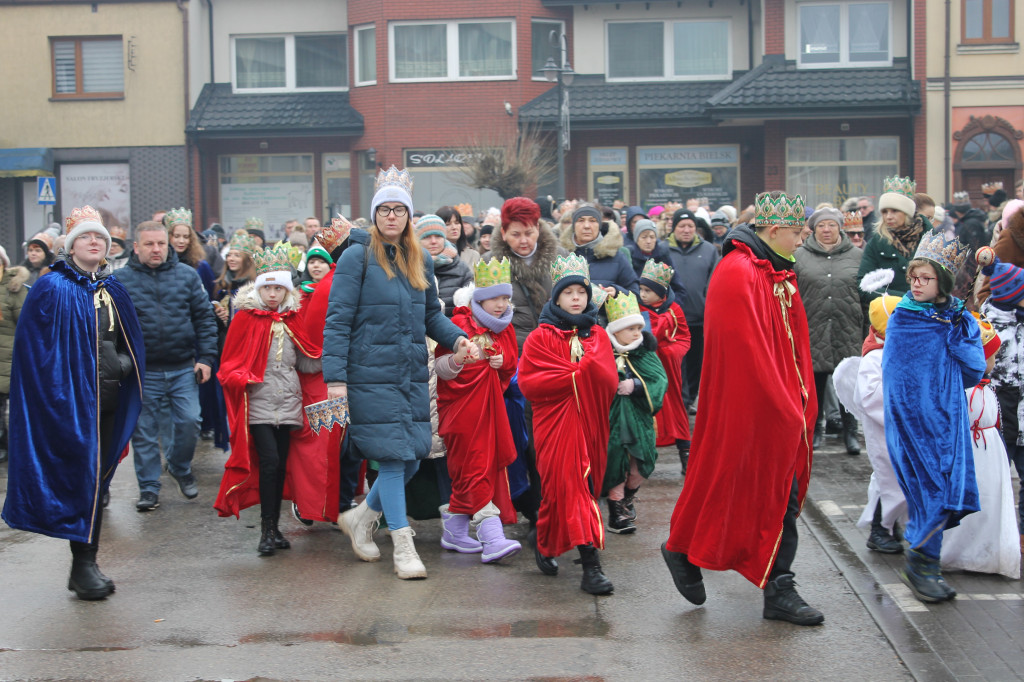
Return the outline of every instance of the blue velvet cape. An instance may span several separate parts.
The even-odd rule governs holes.
[[[141,408],[142,378],[139,368],[145,368],[144,349],[139,321],[126,289],[113,275],[94,281],[73,270],[65,261],[57,261],[48,275],[38,280],[27,296],[16,328],[11,374],[8,488],[2,516],[10,527],[85,543],[92,542],[94,522],[101,509],[101,501],[132,433]],[[97,310],[93,295],[100,288],[108,289],[136,369],[120,384],[114,430],[106,451],[99,452],[99,420]]]
[[[927,548],[926,554],[938,558],[942,530],[956,526],[964,516],[979,510],[979,499],[974,467],[965,389],[976,385],[983,377],[986,365],[978,324],[960,300],[954,298],[948,307],[939,309],[930,304],[917,303],[908,292],[894,311],[888,323],[882,363],[886,440],[894,470],[908,503],[909,517],[905,536],[913,549]]]

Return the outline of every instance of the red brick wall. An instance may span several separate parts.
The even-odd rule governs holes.
[[[913,171],[917,185],[917,192],[928,193],[927,165],[927,148],[926,93],[925,85],[927,64],[926,45],[927,34],[926,29],[926,0],[913,0],[913,16],[912,77],[920,83],[921,112],[914,120],[913,131],[914,143],[914,162]],[[947,188],[940,188],[939,184],[943,182],[945,178],[938,178],[936,185],[937,195],[941,197],[951,195]],[[943,122],[939,120],[931,123],[936,126],[942,126]],[[940,155],[943,150],[936,150]]]
[[[780,55],[785,54],[785,0],[764,0],[764,31],[765,55]]]

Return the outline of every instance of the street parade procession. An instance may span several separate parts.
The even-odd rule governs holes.
[[[887,177],[878,200],[878,219],[849,204],[807,206],[799,194],[759,192],[748,207],[709,206],[704,198],[649,209],[515,196],[484,216],[485,226],[450,205],[426,214],[413,204],[413,174],[393,166],[379,170],[367,218],[299,221],[281,242],[269,244],[259,215],[233,234],[198,229],[188,208],[170,208],[135,226],[131,240],[91,206],[75,207],[62,229],[33,236],[24,265],[6,265],[0,302],[7,421],[3,431],[7,487],[2,516],[10,528],[69,542],[67,590],[81,601],[111,600],[134,587],[100,570],[116,558],[106,542],[108,506],[129,504],[110,492],[117,467],[135,465],[138,515],[160,514],[163,473],[182,496],[208,508],[210,534],[235,532],[240,517],[257,519],[244,542],[263,565],[285,562],[295,540],[342,543],[352,562],[380,562],[379,581],[428,579],[426,557],[472,555],[481,585],[516,563],[551,579],[568,574],[583,593],[610,600],[632,578],[607,557],[606,547],[659,537],[663,585],[680,611],[723,604],[718,572],[734,571],[761,590],[762,618],[806,627],[825,623],[828,604],[809,604],[797,590],[798,522],[825,439],[838,438],[831,458],[866,455],[872,471],[859,490],[869,551],[901,556],[898,575],[915,599],[931,605],[957,599],[950,570],[1020,578],[1024,502],[1016,506],[1013,474],[1024,474],[1024,268],[1024,200],[1000,198],[990,227],[957,224],[907,177]],[[670,464],[679,494],[670,516],[654,514],[642,496],[660,460]],[[193,455],[204,442],[221,454],[218,488],[199,486]],[[438,527],[439,543],[415,538],[428,523]],[[316,524],[341,533],[301,536]]]

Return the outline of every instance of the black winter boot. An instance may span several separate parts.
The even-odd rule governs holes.
[[[273,523],[272,532],[274,540],[274,547],[277,549],[290,549],[291,546],[289,542],[283,535],[278,528],[279,520],[274,518]]]
[[[631,488],[625,487],[622,502],[624,510],[632,521],[636,521],[636,511],[634,506],[639,488]]]
[[[939,562],[911,548],[907,553],[906,568],[898,572],[900,577],[920,601],[927,603],[936,603],[952,598],[940,582],[941,576],[939,568]]]
[[[768,582],[764,590],[764,601],[763,618],[768,619],[782,620],[799,625],[816,625],[824,622],[824,615],[819,611],[809,606],[795,590],[795,582],[793,574],[783,574]]]
[[[624,500],[616,500],[608,499],[607,501],[609,518],[608,523],[608,530],[613,533],[620,534],[630,534],[636,532],[636,527],[625,508]]]
[[[73,555],[72,565],[68,582],[68,589],[76,593],[78,598],[84,600],[102,600],[114,592],[113,583],[100,572],[96,564],[96,549],[77,550]]]
[[[667,543],[663,543],[661,547],[662,556],[672,576],[675,586],[682,596],[695,605],[702,605],[706,600],[706,593],[700,568],[689,561],[685,554],[668,550]]]
[[[258,553],[263,556],[270,556],[275,554],[274,519],[267,517],[261,518],[261,534],[258,546]]]
[[[861,451],[857,437],[858,423],[856,417],[852,414],[848,412],[844,412],[842,417],[843,425],[843,429],[842,436],[846,450],[849,455],[859,455]]]
[[[681,474],[685,476],[687,472],[690,449],[690,444],[686,441],[676,441],[681,467]]]
[[[541,572],[549,576],[555,576],[558,572],[558,562],[553,558],[542,555],[537,545],[536,534],[537,536],[536,527],[529,531],[527,538],[528,543],[533,546],[536,564]]]
[[[611,594],[614,588],[610,580],[603,574],[598,555],[597,549],[591,545],[578,545],[580,559],[575,562],[582,564],[583,574],[581,585],[581,590],[593,595],[604,595]]]
[[[883,553],[891,554],[902,553],[904,550],[902,543],[893,536],[882,524],[882,506],[880,500],[876,506],[872,523],[870,534],[866,544],[869,549]]]
[[[824,438],[824,429],[820,421],[815,424],[812,446],[815,451],[823,446]]]

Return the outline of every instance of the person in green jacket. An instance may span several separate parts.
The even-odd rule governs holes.
[[[932,230],[932,225],[926,217],[917,212],[913,197],[917,184],[908,177],[884,177],[883,191],[878,204],[882,217],[875,227],[875,232],[864,248],[863,255],[858,273],[858,280],[861,284],[861,299],[866,309],[872,300],[886,293],[890,295],[902,295],[908,291],[907,267],[923,236]],[[865,290],[864,276],[879,270],[891,270],[893,274],[887,289],[883,286]]]
[[[26,284],[30,274],[26,268],[18,266],[11,267],[5,250],[0,246],[0,464],[8,459],[6,408],[9,392],[14,335],[18,318],[29,288]]]
[[[661,408],[668,385],[667,375],[656,352],[657,342],[652,334],[644,330],[644,320],[634,293],[620,293],[604,302],[609,322],[606,328],[613,348],[620,381],[616,396],[611,404],[607,467],[603,487],[607,499],[609,514],[608,531],[628,535],[636,530],[634,500],[641,485],[653,472],[657,458],[655,415]]]

